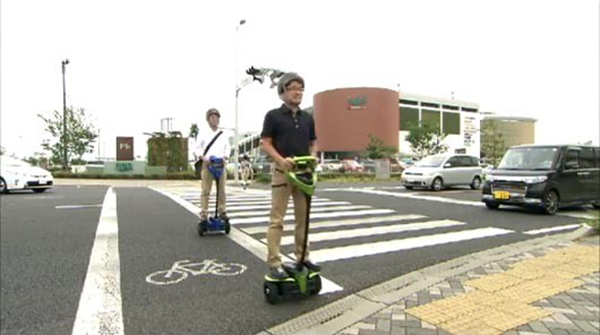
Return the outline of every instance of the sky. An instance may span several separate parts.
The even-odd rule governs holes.
[[[66,71],[67,106],[85,109],[100,132],[100,138],[92,156],[116,157],[116,136],[134,136],[136,156],[146,157],[146,132],[160,131],[162,118],[173,118],[172,127],[187,136],[192,122],[205,129],[205,111],[213,106],[221,111],[221,127],[235,128],[235,83],[245,77],[244,70],[251,66],[298,72],[307,81],[303,107],[311,107],[314,94],[326,90],[345,87],[382,87],[408,93],[448,98],[477,103],[481,110],[502,115],[536,118],[536,143],[577,143],[591,140],[599,145],[600,129],[600,5],[598,0],[516,0],[322,1],[172,1],[2,0],[0,8],[0,144],[8,153],[23,157],[42,151],[41,144],[48,135],[38,114],[47,114],[63,108],[61,60],[70,59]],[[265,113],[281,104],[275,90],[256,82],[241,89],[238,101],[239,132],[260,131]]]

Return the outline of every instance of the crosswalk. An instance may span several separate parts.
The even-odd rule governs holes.
[[[319,263],[323,263],[376,255],[406,250],[486,238],[514,233],[512,230],[490,227],[470,228],[467,222],[445,219],[438,219],[415,213],[398,213],[395,209],[380,208],[343,201],[333,200],[316,195],[312,200],[310,223],[311,260]],[[227,195],[227,212],[233,226],[253,239],[265,245],[271,202],[271,194],[267,191],[254,190],[251,192],[234,192]],[[290,200],[284,220],[284,235],[281,240],[282,252],[293,259],[294,233],[294,211],[292,198]],[[198,192],[181,192],[178,196],[200,208],[200,200]],[[213,193],[209,200],[209,210],[214,212],[216,200]]]

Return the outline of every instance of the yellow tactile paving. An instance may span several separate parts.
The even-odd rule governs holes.
[[[483,291],[492,292],[498,291],[518,284],[526,280],[517,277],[511,276],[501,273],[497,274],[486,276],[476,279],[467,281],[463,284]]]
[[[583,282],[574,278],[600,271],[600,247],[592,246],[574,246],[551,252],[538,258],[528,259],[512,265],[510,271],[494,274],[467,281],[463,284],[476,289],[467,293],[405,310],[410,314],[451,333],[465,335],[471,334],[484,335],[500,334],[523,324],[549,316],[551,312],[528,304],[580,286]]]

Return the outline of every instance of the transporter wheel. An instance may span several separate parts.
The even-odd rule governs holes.
[[[202,221],[198,223],[198,233],[200,237],[204,236],[204,235],[207,230],[207,225],[206,221]]]
[[[315,281],[315,288],[309,293],[312,295],[316,295],[321,291],[322,287],[322,281],[320,275],[316,275],[313,280]]]
[[[276,283],[268,282],[270,281],[265,281],[263,286],[263,290],[267,303],[271,304],[272,305],[276,304],[279,300],[279,296],[280,294],[278,285]]]
[[[42,193],[46,191],[48,189],[44,188],[36,188],[38,189],[33,189],[32,188],[33,192],[38,193]]]
[[[592,206],[596,209],[600,209],[600,201],[596,201],[592,203]]]
[[[225,233],[228,234],[229,234],[231,229],[231,225],[228,219],[227,221],[226,219],[225,224]]]
[[[4,194],[8,193],[8,186],[6,182],[3,178],[0,177],[0,194]]]

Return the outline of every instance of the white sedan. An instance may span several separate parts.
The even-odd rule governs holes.
[[[12,190],[30,189],[37,193],[41,193],[54,186],[54,181],[50,172],[37,166],[33,166],[26,162],[10,157],[2,155],[0,158],[0,193],[7,193]]]

